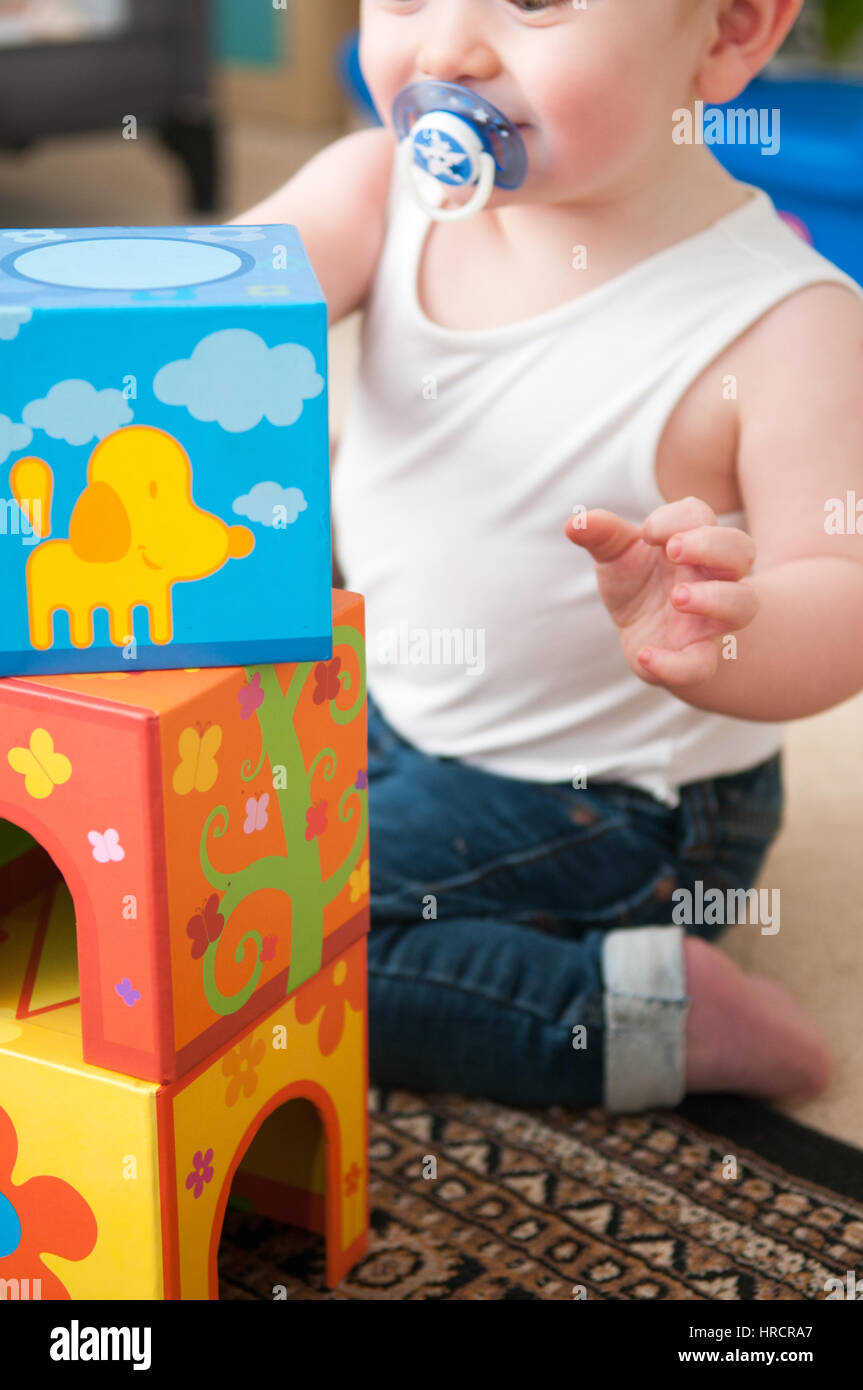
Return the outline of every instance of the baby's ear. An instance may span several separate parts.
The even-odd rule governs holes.
[[[94,482],[87,486],[74,508],[70,522],[69,539],[76,556],[83,561],[96,563],[117,561],[123,558],[130,549],[132,532],[129,515],[119,496],[111,486],[104,482]]]

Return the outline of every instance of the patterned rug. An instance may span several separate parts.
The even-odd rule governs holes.
[[[370,1137],[371,1240],[368,1254],[334,1291],[323,1285],[323,1238],[229,1209],[220,1249],[220,1298],[271,1299],[274,1284],[285,1285],[288,1298],[306,1300],[571,1300],[580,1287],[589,1300],[812,1300],[825,1298],[825,1281],[863,1266],[863,1153],[795,1124],[758,1104],[727,1097],[693,1098],[678,1110],[626,1116],[559,1110],[516,1111],[496,1104],[453,1096],[372,1090]]]

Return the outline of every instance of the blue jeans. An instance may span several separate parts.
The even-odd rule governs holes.
[[[375,1084],[475,1094],[513,1105],[605,1106],[616,1111],[678,1104],[684,1093],[684,1026],[688,1003],[682,950],[685,930],[712,940],[723,926],[674,925],[675,890],[746,889],[753,883],[782,821],[781,754],[742,773],[687,784],[676,809],[625,783],[595,782],[587,789],[508,778],[419,751],[396,734],[369,696],[369,788],[371,859],[371,929],[369,939],[370,1076]],[[736,930],[760,930],[745,920]]]

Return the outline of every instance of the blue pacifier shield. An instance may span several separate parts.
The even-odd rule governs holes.
[[[511,191],[522,186],[527,175],[528,159],[526,147],[519,131],[500,110],[472,90],[455,83],[424,81],[406,86],[397,96],[393,108],[394,127],[400,142],[411,135],[420,120],[423,127],[413,136],[414,162],[427,173],[441,182],[453,186],[462,186],[473,181],[475,174],[475,163],[470,151],[459,137],[457,127],[451,122],[448,127],[446,117],[456,116],[469,124],[484,149],[494,160],[496,170],[495,185]],[[423,119],[439,113],[443,118],[439,128],[431,121]]]

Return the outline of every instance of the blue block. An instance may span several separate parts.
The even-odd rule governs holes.
[[[329,659],[332,652],[332,585],[327,377],[327,307],[295,227],[0,229],[0,676],[218,666]]]

